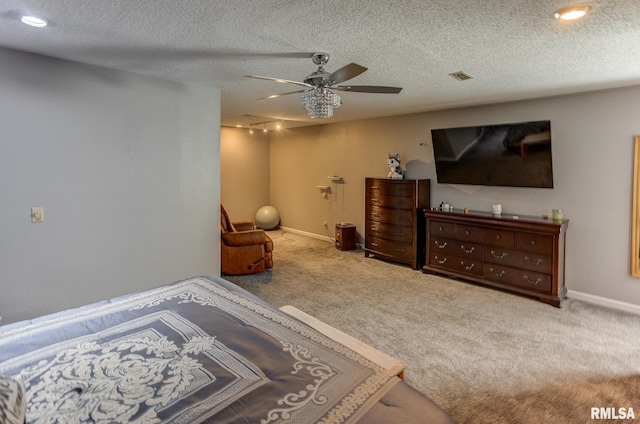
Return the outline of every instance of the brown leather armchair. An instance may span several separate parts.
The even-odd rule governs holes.
[[[221,266],[223,274],[236,275],[259,273],[273,267],[272,250],[273,252],[273,242],[263,229],[255,229],[253,222],[249,221],[231,222],[225,210],[221,204]]]

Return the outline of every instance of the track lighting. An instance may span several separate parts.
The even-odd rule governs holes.
[[[283,128],[284,124],[284,120],[280,119],[281,120],[266,120],[247,124],[249,127],[249,133],[253,135],[254,129],[259,130],[261,129],[264,133],[268,133],[270,129],[271,130],[279,130]]]

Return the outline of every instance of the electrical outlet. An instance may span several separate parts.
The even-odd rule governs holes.
[[[323,227],[326,228],[328,228],[328,224],[327,221],[324,221],[323,223]]]
[[[31,208],[31,218],[33,223],[45,222],[44,221],[44,208],[42,207],[35,207]]]

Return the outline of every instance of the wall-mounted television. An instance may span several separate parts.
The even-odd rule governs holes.
[[[431,129],[438,183],[497,186],[553,188],[553,177],[550,121],[534,121],[528,122],[439,129]]]

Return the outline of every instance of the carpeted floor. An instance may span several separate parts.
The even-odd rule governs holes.
[[[460,423],[584,423],[590,421],[592,408],[613,408],[618,416],[632,408],[640,423],[640,316],[617,311],[570,299],[559,309],[535,300],[459,281],[421,273],[408,267],[365,257],[361,250],[342,252],[326,241],[278,230],[269,233],[274,241],[274,268],[262,274],[224,277],[277,306],[290,304],[404,362],[406,366],[405,380],[435,401]],[[609,422],[630,422],[634,420],[613,420]]]

